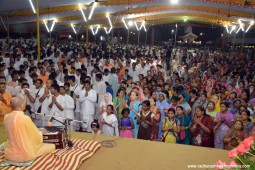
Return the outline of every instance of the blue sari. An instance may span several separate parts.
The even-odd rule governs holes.
[[[166,116],[165,117],[164,109],[169,105],[167,101],[166,100],[165,98],[162,102],[158,101],[156,102],[156,106],[160,109],[161,119],[161,120],[158,124],[159,127],[158,140],[161,141],[161,139],[164,133],[162,130],[162,120],[164,120]],[[164,95],[164,97],[166,97],[165,94],[163,93],[159,93]]]
[[[139,126],[137,122],[137,117],[135,113],[130,109],[130,107],[129,105],[130,112],[129,116],[132,118],[134,125],[133,134],[134,132],[134,137],[137,138]],[[141,103],[139,100],[138,102],[136,102],[133,106],[134,109],[137,113],[139,111],[139,107]]]
[[[184,116],[176,116],[176,117],[180,122],[180,126],[186,126],[184,127],[189,126],[191,125],[191,121],[189,116],[185,114],[182,115]],[[190,144],[190,137],[191,139],[190,131],[191,130],[187,129],[185,131],[185,136],[184,140],[179,140],[178,143],[181,144]]]

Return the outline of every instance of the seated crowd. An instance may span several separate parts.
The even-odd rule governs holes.
[[[98,46],[91,47],[87,54],[83,44],[60,44],[48,45],[42,48],[40,62],[37,62],[36,46],[31,42],[24,43],[14,42],[7,46],[0,43],[0,121],[3,121],[4,116],[13,110],[10,103],[12,97],[19,96],[26,100],[26,104],[31,107],[31,111],[26,112],[38,127],[46,126],[51,116],[55,116],[60,121],[65,121],[61,117],[84,122],[78,123],[72,120],[70,130],[140,139],[226,149],[231,149],[237,146],[243,139],[255,133],[253,118],[255,105],[255,84],[254,70],[255,66],[254,57],[250,57],[238,52],[225,53],[218,50],[177,48],[173,49],[169,47],[157,46],[148,46],[144,47],[132,46],[128,49],[124,47],[116,45],[103,50]],[[61,122],[53,121],[54,126],[62,126]],[[48,114],[44,116],[39,113]]]

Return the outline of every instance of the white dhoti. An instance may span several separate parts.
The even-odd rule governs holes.
[[[82,127],[83,131],[92,132],[91,124],[94,120],[94,115],[84,115],[83,118],[83,122],[85,123],[82,123]]]

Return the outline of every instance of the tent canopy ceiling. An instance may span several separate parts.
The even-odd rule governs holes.
[[[249,0],[246,2],[251,2],[248,6],[244,6],[245,0],[181,0],[176,4],[172,4],[170,0],[98,0],[98,2],[91,0],[39,0],[39,5],[40,21],[49,20],[54,18],[58,19],[56,25],[63,26],[68,26],[72,23],[76,25],[80,24],[89,25],[99,24],[103,26],[110,26],[106,17],[106,13],[109,13],[111,19],[114,27],[123,27],[122,18],[127,20],[138,21],[145,20],[147,25],[155,25],[182,22],[185,20],[192,22],[207,24],[213,24],[223,26],[228,23],[237,22],[240,18],[244,20],[252,20],[255,16],[255,1]],[[36,14],[34,14],[30,5],[29,0],[1,0],[0,14],[4,22],[7,15],[11,27],[19,24],[26,25],[34,25],[36,21]],[[92,17],[88,22],[84,22],[80,9],[78,4],[82,4],[85,15],[87,18],[94,2],[97,6]],[[31,0],[35,6],[36,8],[36,0]],[[0,28],[4,26],[1,24]]]

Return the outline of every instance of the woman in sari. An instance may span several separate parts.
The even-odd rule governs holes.
[[[249,110],[245,110],[245,111],[240,112],[240,117],[243,124],[244,131],[248,134],[250,134],[253,128],[254,127],[250,117],[250,112]]]
[[[195,115],[193,123],[190,129],[193,136],[192,141],[192,145],[207,147],[213,147],[214,145],[214,136],[213,129],[214,123],[210,116],[206,114],[205,109],[201,106],[197,106],[195,109]]]
[[[243,123],[239,120],[237,120],[236,122],[235,120],[234,128],[231,129],[233,130],[228,130],[224,138],[224,145],[225,143],[224,149],[229,150],[236,148],[240,143],[240,142],[244,140],[246,136],[244,131],[244,127]]]
[[[154,119],[154,115],[150,110],[150,101],[148,100],[144,100],[142,104],[142,109],[138,114],[138,119],[137,121],[139,125],[139,128],[137,137],[138,139],[151,140],[151,136],[152,130],[154,123],[153,124]]]
[[[211,101],[213,101],[215,105],[215,109],[217,113],[220,112],[221,109],[220,104],[220,97],[216,94],[214,94],[211,99]]]
[[[159,93],[158,102],[157,100],[156,105],[160,110],[160,116],[161,120],[164,119],[165,117],[164,109],[169,105],[166,100],[166,95],[163,93]],[[158,136],[158,140],[160,140],[163,134],[162,127],[162,121],[161,121],[158,123],[159,131]]]
[[[117,117],[119,121],[120,119],[121,117],[122,119],[122,109],[129,106],[127,104],[127,99],[125,95],[125,92],[123,88],[120,88],[117,93],[117,96],[113,99],[113,103],[117,112]]]
[[[212,119],[213,121],[215,118],[217,113],[215,109],[215,105],[214,102],[210,101],[209,101],[207,105],[207,107],[206,111],[207,115],[209,115]]]
[[[234,117],[233,114],[227,111],[228,105],[228,103],[224,102],[222,102],[220,106],[221,110],[221,112],[217,113],[216,118],[216,120],[215,120],[217,124],[216,125],[214,128],[215,135],[214,144],[215,148],[223,149],[224,147],[223,139],[227,132],[231,127],[234,121]]]
[[[141,101],[139,101],[139,95],[137,90],[132,90],[130,94],[130,102],[131,100],[129,108],[130,110],[130,116],[132,119],[134,123],[134,130],[133,128],[134,137],[137,138],[139,126],[137,122],[137,120],[139,113],[140,112],[142,108],[141,103]]]
[[[185,114],[184,113],[184,108],[181,106],[177,106],[176,109],[177,116],[176,117],[180,122],[180,130],[179,139],[178,143],[181,144],[190,144],[190,131],[189,129],[191,125],[191,121],[189,116]]]
[[[113,105],[112,99],[112,95],[109,93],[105,93],[104,96],[104,100],[102,100],[99,106],[98,117],[98,122],[100,126],[101,129],[103,124],[102,123],[103,119],[102,115],[105,111],[106,112],[108,104],[109,105]]]
[[[189,115],[191,110],[191,108],[189,104],[185,101],[185,97],[184,94],[179,94],[179,100],[180,98],[179,103],[179,105],[183,107],[184,109],[185,114]]]
[[[151,140],[156,141],[158,141],[158,137],[159,127],[158,125],[161,119],[160,118],[160,110],[156,105],[156,99],[151,97],[149,99],[151,107],[150,106],[150,110],[154,115],[153,120],[154,118],[154,124],[152,129]]]

